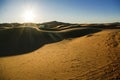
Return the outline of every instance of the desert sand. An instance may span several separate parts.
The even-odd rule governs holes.
[[[22,51],[18,49],[16,52],[21,51],[19,54],[13,53],[11,53],[15,51],[11,51],[9,55],[8,51],[4,51],[5,50],[10,50],[8,49],[3,49],[0,53],[1,54],[0,61],[0,80],[119,80],[120,78],[120,31],[119,27],[100,27],[95,25],[94,27],[90,27],[90,25],[84,25],[84,29],[83,26],[79,26],[83,28],[73,27],[72,29],[69,25],[70,28],[65,27],[57,29],[56,31],[56,28],[49,28],[49,30],[42,30],[32,29],[32,32],[35,33],[40,31],[40,36],[33,34],[35,40],[32,41],[32,44],[33,45],[36,39],[42,39],[41,42],[43,43],[39,43],[39,46],[34,45],[34,49],[25,51],[24,53],[21,53]],[[31,46],[25,46],[25,44],[29,44],[30,42],[27,43],[21,40],[19,40],[21,46],[18,46],[20,49],[23,44],[26,49],[31,48]],[[51,33],[54,38],[50,38],[50,34],[49,36],[47,35]],[[15,49],[13,48],[17,46],[15,45],[10,49]],[[26,37],[24,40],[28,40]],[[44,42],[44,41],[48,40],[48,42]],[[8,55],[6,55],[2,52],[4,52]],[[37,37],[42,37],[43,38],[39,38]],[[0,31],[2,34],[3,32]],[[24,37],[25,36],[21,37],[24,38]],[[21,43],[24,42],[24,44]]]

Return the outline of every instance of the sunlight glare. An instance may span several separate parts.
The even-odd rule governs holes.
[[[34,11],[30,10],[26,10],[24,14],[23,15],[25,23],[26,22],[34,22],[35,15]]]

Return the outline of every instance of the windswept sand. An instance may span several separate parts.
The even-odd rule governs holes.
[[[114,30],[104,30],[100,32],[92,34],[91,34],[81,37],[65,40],[55,43],[47,44],[33,52],[26,54],[14,56],[6,57],[1,57],[0,60],[0,80],[117,80],[114,78],[119,78],[120,80],[120,32],[119,28],[118,30],[112,29]]]

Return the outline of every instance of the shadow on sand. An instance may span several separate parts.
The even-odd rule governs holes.
[[[73,38],[82,36],[93,33],[100,31],[102,30],[94,29],[86,29],[70,30],[62,32],[52,31],[42,31],[35,29],[37,28],[27,27],[22,27],[20,28],[5,29],[1,29],[0,32],[0,57],[10,56],[23,54],[34,51],[35,50],[41,47],[46,44],[52,43],[60,41],[64,39]]]

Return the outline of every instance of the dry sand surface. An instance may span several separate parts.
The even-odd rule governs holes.
[[[109,30],[103,30],[103,31],[92,34],[87,35],[80,37],[70,39],[66,39],[59,42],[48,44],[47,44],[40,48],[34,51],[27,54],[13,56],[5,57],[1,57],[0,60],[0,80],[119,80],[120,78],[120,30],[118,29],[111,29]]]

